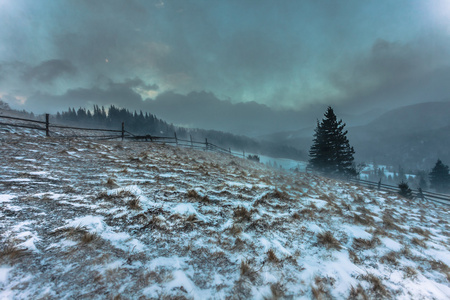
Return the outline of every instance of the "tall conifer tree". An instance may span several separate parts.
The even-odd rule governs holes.
[[[351,147],[346,136],[347,132],[344,128],[346,124],[342,122],[342,120],[337,121],[336,115],[331,107],[329,107],[324,115],[325,117],[321,122],[317,121],[317,128],[315,129],[314,140],[309,153],[310,157],[308,166],[313,169],[323,174],[337,176],[356,176],[356,171],[353,165],[354,159],[353,154],[355,153],[353,147]]]
[[[438,192],[446,192],[450,191],[450,181],[449,166],[443,164],[441,160],[439,158],[429,175],[430,183],[431,188],[433,188]]]

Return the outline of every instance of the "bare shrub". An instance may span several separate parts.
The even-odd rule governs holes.
[[[317,240],[318,244],[325,246],[328,249],[337,249],[337,250],[341,249],[341,247],[340,243],[333,235],[331,231],[326,231],[323,233],[319,233],[317,237],[319,238]]]

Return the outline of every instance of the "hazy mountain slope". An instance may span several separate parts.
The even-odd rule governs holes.
[[[401,165],[406,168],[430,169],[439,157],[448,164],[450,160],[450,102],[431,102],[402,107],[388,112],[363,126],[351,127],[347,126],[349,140],[356,152],[355,157],[358,161],[379,163],[396,166]],[[312,143],[315,126],[311,126],[297,131],[288,131],[262,136],[261,139],[274,141],[292,146],[307,152]]]
[[[438,102],[434,103],[423,103],[404,107],[393,110],[383,115],[365,126],[349,128],[349,138],[356,151],[356,157],[361,160],[365,161],[389,164],[396,166],[400,164],[405,167],[412,168],[428,169],[432,167],[438,158],[448,163],[450,162],[450,118],[450,102]]]
[[[139,299],[174,298],[182,299],[271,298],[347,298],[368,297],[446,299],[450,292],[449,212],[440,205],[405,200],[395,195],[365,189],[349,184],[307,174],[284,173],[247,160],[218,154],[153,144],[67,140],[20,135],[2,132],[0,187],[0,298],[12,299],[109,298],[118,297]]]

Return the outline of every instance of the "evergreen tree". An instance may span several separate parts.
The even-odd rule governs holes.
[[[310,157],[308,167],[324,174],[338,176],[356,176],[356,171],[353,165],[354,157],[353,158],[354,151],[353,147],[350,146],[347,137],[347,131],[344,131],[345,123],[342,123],[342,120],[337,121],[336,115],[331,107],[329,107],[324,115],[325,117],[321,122],[317,121],[317,128],[315,129],[314,140],[309,152]]]
[[[435,189],[438,192],[448,192],[450,189],[450,181],[449,166],[446,165],[445,166],[439,158],[429,175],[430,183],[430,187]]]
[[[413,199],[413,196],[412,191],[407,183],[402,181],[398,186],[400,190],[399,191],[399,195],[400,195],[408,199]]]

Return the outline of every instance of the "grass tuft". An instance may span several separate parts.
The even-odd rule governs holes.
[[[376,237],[373,237],[372,239],[354,238],[352,247],[355,249],[363,249],[367,250],[368,249],[372,249],[376,247],[376,246],[380,244],[380,240]]]
[[[245,207],[239,206],[238,207],[234,209],[234,215],[233,213],[234,218],[238,219],[240,221],[250,221],[251,219],[251,212],[246,209]]]
[[[333,235],[331,231],[326,231],[322,233],[319,233],[317,237],[318,237],[317,241],[319,245],[323,245],[324,246],[328,249],[337,249],[337,250],[341,249],[341,247],[340,243]]]
[[[279,260],[275,253],[273,249],[269,249],[266,254],[267,254],[267,258],[269,262],[271,262],[275,263],[279,262]]]
[[[370,299],[369,298],[363,288],[359,283],[358,286],[356,288],[352,286],[350,292],[348,299],[366,300]]]
[[[140,205],[140,201],[138,197],[135,197],[135,198],[127,202],[127,205],[129,209],[136,210],[140,210],[143,208]]]
[[[424,240],[420,240],[420,239],[414,237],[413,239],[412,237],[411,243],[421,247],[425,249],[427,248],[427,246]]]

